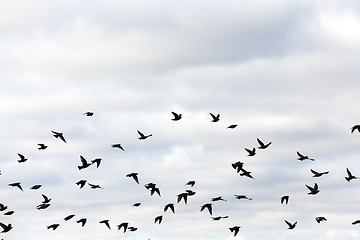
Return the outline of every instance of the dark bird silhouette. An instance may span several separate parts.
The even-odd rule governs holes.
[[[174,112],[170,112],[173,114],[174,118],[170,120],[176,121],[180,120],[182,118],[182,114],[178,114]]]
[[[43,203],[36,206],[38,207],[35,207],[39,210],[45,209],[49,207],[51,204],[47,203]]]
[[[141,132],[138,130],[137,131],[140,136],[138,139],[140,140],[144,140],[149,137],[153,135],[152,134],[146,135],[145,135]]]
[[[235,129],[233,128],[237,127],[237,124],[233,124],[229,126],[226,128]]]
[[[3,230],[2,229],[1,233],[4,233],[8,232],[13,228],[11,223],[10,223],[7,225],[1,222],[0,221],[0,225]]]
[[[307,194],[311,195],[314,195],[318,193],[319,192],[318,188],[318,184],[316,183],[315,182],[314,187],[311,187],[307,185],[304,185],[311,191]]]
[[[187,192],[188,196],[192,196],[196,194],[197,193],[191,190],[184,190]]]
[[[80,155],[80,158],[82,165],[78,166],[78,169],[81,170],[90,166],[92,164],[88,162],[87,161],[84,157]]]
[[[139,228],[133,227],[129,227],[127,228],[128,230],[133,232],[137,230]]]
[[[157,187],[153,187],[155,188],[151,188],[150,191],[151,196],[155,193],[156,193],[160,196],[161,196],[160,191],[161,190]]]
[[[73,218],[74,217],[76,216],[73,214],[67,216],[63,219],[66,221],[67,221]]]
[[[86,112],[82,115],[89,116],[93,116],[94,114],[94,113],[89,111],[87,112]]]
[[[109,225],[109,220],[103,220],[98,223],[105,224],[111,231],[110,223]]]
[[[53,224],[48,226],[47,225],[47,229],[50,229],[55,230],[61,225],[59,224]]]
[[[124,151],[124,148],[120,145],[122,144],[112,144],[111,146],[114,148],[118,148]]]
[[[234,232],[234,237],[237,235],[241,227],[239,226],[236,226],[228,228],[230,229],[231,233]]]
[[[54,137],[56,138],[60,138],[63,142],[67,143],[63,135],[63,133],[57,132],[51,130],[51,132],[52,132]]]
[[[207,204],[202,205],[200,211],[203,211],[205,208],[208,209],[208,210],[211,216],[212,214],[212,204],[211,203],[207,203]]]
[[[239,161],[231,164],[232,166],[237,172],[238,174],[240,171],[241,169],[242,171],[243,167],[244,163],[243,163]]]
[[[133,206],[138,207],[142,204],[139,202],[135,203],[131,206]]]
[[[160,225],[163,219],[163,216],[162,215],[158,215],[160,216],[155,217],[154,223],[157,223],[157,221]]]
[[[210,113],[210,114],[212,118],[212,122],[218,122],[220,119],[220,114],[218,114],[215,116],[214,114]]]
[[[34,185],[30,188],[32,190],[36,190],[42,187],[42,185]]]
[[[251,150],[246,148],[244,149],[248,152],[248,156],[254,156],[256,153],[256,149],[254,148]]]
[[[314,174],[313,177],[322,177],[320,176],[330,173],[328,171],[324,172],[318,172],[312,169],[309,170]]]
[[[9,215],[7,216],[14,214],[16,212],[12,211],[8,211],[3,214],[5,215]]]
[[[234,195],[236,199],[243,199],[252,200],[252,198],[249,198],[245,195],[238,195],[236,194]]]
[[[100,189],[98,188],[103,189],[100,185],[97,185],[88,183],[89,186],[93,189]]]
[[[355,125],[351,128],[351,132],[352,134],[355,130],[359,130],[357,131],[360,132],[360,125]]]
[[[17,183],[11,183],[7,185],[14,187],[18,187],[22,192],[23,190],[23,189],[20,182],[15,182]]]
[[[80,219],[75,222],[80,223],[81,223],[82,227],[84,227],[85,223],[86,225],[87,219],[86,218],[82,218]]]
[[[20,163],[22,163],[28,160],[28,159],[23,156],[25,155],[23,155],[19,153],[18,152],[18,156],[21,158],[17,161]]]
[[[270,142],[266,144],[265,144],[258,138],[257,137],[257,142],[258,142],[260,146],[257,148],[262,149],[267,149],[265,148],[270,147],[268,146],[272,143]]]
[[[254,179],[252,175],[251,176],[251,172],[247,171],[246,170],[242,168],[241,171],[240,176],[244,176]]]
[[[323,222],[321,221],[326,221],[328,220],[324,217],[321,216],[317,217],[314,219],[318,222],[317,223]]]
[[[87,181],[88,180],[80,180],[77,182],[75,183],[80,186],[80,189],[84,187]]]
[[[288,225],[288,229],[294,229],[296,226],[297,222],[291,223],[286,220],[284,220],[287,225]]]
[[[353,175],[352,174],[348,168],[346,168],[347,174],[348,176],[344,178],[349,182],[354,179],[358,179],[358,177],[356,177]]]
[[[315,159],[307,157],[309,156],[304,155],[297,151],[298,159],[299,160],[301,161],[308,160],[314,161]]]
[[[169,208],[174,214],[175,212],[174,204],[172,203],[170,203],[166,205],[165,204],[164,211],[165,213]]]
[[[136,183],[140,184],[139,183],[138,176],[137,177],[138,173],[130,173],[126,175],[126,177],[130,177],[134,179]]]
[[[357,220],[351,223],[353,224],[351,225],[355,225],[360,223],[360,220]]]
[[[210,200],[212,201],[228,201],[224,199],[220,196],[219,197],[215,197]]]
[[[93,164],[95,164],[95,162],[98,169],[100,165],[102,160],[101,158],[97,158],[93,160],[90,162]]]
[[[5,205],[1,203],[0,203],[0,211],[3,211],[7,209],[9,207]]]
[[[45,195],[43,193],[42,196],[44,200],[43,199],[42,203],[48,203],[52,200]]]
[[[193,180],[189,181],[185,184],[191,186],[192,188],[195,184],[195,181]]]
[[[41,143],[40,143],[39,142],[38,147],[39,145],[38,150],[44,150],[49,146],[46,146],[45,144]]]
[[[183,192],[185,193],[181,193],[177,195],[177,203],[179,203],[183,198],[184,203],[187,204],[187,199],[189,194],[187,193],[189,192]]]
[[[211,216],[212,220],[216,221],[220,220],[224,218],[228,218],[228,216],[218,216],[216,217],[212,217]]]
[[[282,205],[285,201],[285,204],[288,204],[289,198],[289,196],[287,195],[283,196],[281,198],[281,203]]]
[[[119,231],[123,226],[124,230],[124,234],[125,233],[128,227],[129,223],[127,222],[123,222],[125,223],[122,223],[118,225],[117,226]]]

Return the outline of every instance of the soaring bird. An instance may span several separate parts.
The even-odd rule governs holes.
[[[318,222],[317,223],[323,222],[321,221],[326,221],[328,220],[324,217],[321,216],[317,217],[314,219]]]
[[[23,189],[20,182],[14,182],[16,183],[11,183],[7,185],[14,187],[18,187],[22,192],[23,190]]]
[[[212,217],[211,216],[212,220],[217,221],[223,218],[228,218],[228,216],[219,216],[215,217]]]
[[[104,189],[99,185],[97,185],[88,183],[89,186],[93,189],[99,189],[97,188]]]
[[[315,159],[311,158],[307,157],[309,156],[304,155],[297,151],[297,152],[298,157],[299,155],[298,160],[302,161],[307,160],[315,161],[313,160]]]
[[[173,114],[174,118],[170,120],[176,121],[180,120],[182,118],[182,114],[174,113],[176,112],[170,112]]]
[[[77,182],[75,183],[80,186],[80,189],[84,187],[87,181],[88,180],[80,180]]]
[[[5,233],[9,231],[13,228],[11,223],[7,225],[1,222],[0,221],[0,226],[1,226],[3,230],[2,229],[1,233]]]
[[[155,188],[151,188],[150,191],[151,196],[155,193],[156,193],[160,196],[161,196],[160,191],[161,190],[157,187],[153,187]]]
[[[330,173],[328,171],[324,172],[318,172],[312,169],[309,170],[314,174],[313,177],[322,177],[320,176]]]
[[[34,185],[30,188],[32,190],[36,190],[42,187],[42,185]]]
[[[88,116],[92,116],[95,114],[92,112],[88,111],[86,112],[82,115]]]
[[[134,179],[136,183],[140,184],[139,183],[138,176],[137,177],[138,173],[133,173],[135,172],[131,173],[130,173],[126,175],[126,177],[130,177]]]
[[[359,130],[357,131],[360,132],[360,125],[355,125],[351,128],[351,132],[352,134],[355,130]]]
[[[137,230],[139,228],[133,227],[132,226],[127,228],[128,230],[133,232]]]
[[[175,212],[174,204],[172,203],[170,203],[166,205],[165,204],[164,211],[165,213],[168,209],[172,209],[171,210],[174,214]]]
[[[205,208],[208,209],[208,210],[211,216],[212,214],[212,204],[211,203],[207,203],[207,204],[202,205],[200,211],[203,211]]]
[[[111,231],[110,223],[109,225],[109,220],[103,220],[98,223],[100,223],[105,224]]]
[[[224,199],[223,200],[222,196],[218,196],[220,197],[215,197],[210,200],[212,201],[228,201]]]
[[[155,217],[154,223],[157,223],[157,221],[160,225],[163,219],[163,216],[162,215],[158,215],[160,216]]]
[[[1,203],[0,203],[0,211],[3,211],[7,209],[9,207],[5,205]]]
[[[192,188],[195,184],[195,181],[193,180],[189,181],[185,184],[191,186]]]
[[[286,203],[284,204],[288,204],[289,198],[289,196],[287,195],[283,196],[281,198],[281,204]]]
[[[288,229],[294,229],[296,226],[297,222],[291,223],[286,220],[284,220],[287,225],[288,225]]]
[[[256,149],[254,148],[251,150],[246,148],[244,149],[248,152],[248,156],[254,156],[256,153]]]
[[[348,168],[346,168],[347,174],[348,176],[344,178],[349,182],[354,179],[358,179],[358,177],[356,177],[353,175],[352,174]]]
[[[238,195],[236,194],[234,195],[236,199],[243,199],[252,200],[252,198],[249,198],[245,195]]]
[[[122,144],[112,144],[111,146],[114,148],[118,148],[124,151],[124,148],[120,145]]]
[[[184,190],[187,192],[188,196],[192,196],[196,194],[197,193],[191,190]]]
[[[239,226],[233,226],[235,227],[231,227],[229,228],[231,232],[234,232],[234,237],[237,235],[241,227]]]
[[[352,225],[355,225],[360,223],[360,220],[354,220],[356,221],[352,222]]]
[[[67,143],[63,135],[64,134],[60,132],[56,132],[51,130],[51,132],[52,132],[54,137],[56,138],[60,138],[63,142]]]
[[[261,149],[265,149],[273,142],[270,142],[266,144],[265,144],[258,138],[257,137],[257,142],[258,142],[260,146],[257,148]]]
[[[218,114],[215,116],[214,114],[210,113],[210,114],[212,118],[212,122],[218,122],[220,119],[220,114]]]
[[[45,204],[50,202],[52,200],[45,195],[43,193],[42,196],[44,200],[43,199],[42,203],[46,203]]]
[[[52,224],[46,227],[48,228],[46,229],[50,229],[55,230],[61,225],[59,224]]]
[[[124,222],[118,225],[117,226],[119,231],[123,226],[124,230],[124,234],[125,233],[128,227],[129,223],[128,222]]]
[[[35,207],[39,210],[45,209],[49,207],[51,204],[47,203],[43,203],[36,206],[38,207]]]
[[[88,167],[93,164],[90,163],[88,162],[87,161],[84,157],[80,155],[80,158],[82,165],[78,166],[79,171],[80,170]]]
[[[233,128],[237,127],[237,124],[233,124],[229,126],[226,128],[235,129]]]
[[[14,211],[8,211],[3,214],[5,215],[10,215],[14,214]]]
[[[251,172],[247,171],[246,170],[242,168],[241,171],[240,176],[244,176],[254,179],[252,175],[251,176]]]
[[[138,207],[142,204],[139,202],[137,202],[132,205],[133,206]]]
[[[23,156],[25,155],[23,155],[19,153],[18,152],[18,156],[21,158],[17,161],[20,163],[27,161],[28,159]]]
[[[39,142],[38,147],[39,145],[38,150],[44,150],[49,146],[46,146],[45,144],[41,143],[40,143]]]
[[[138,130],[137,131],[140,136],[138,139],[140,140],[144,140],[149,137],[153,135],[152,134],[146,135],[145,135],[141,132]]]
[[[314,187],[311,187],[307,185],[304,185],[311,191],[307,194],[311,195],[314,195],[318,193],[319,192],[318,188],[318,184],[316,183],[315,182]]]
[[[76,215],[72,214],[67,216],[63,219],[66,221],[67,221],[71,219]]]
[[[183,192],[185,193],[181,193],[177,195],[177,200],[178,204],[183,198],[184,203],[187,204],[187,199],[189,195],[188,192]]]
[[[81,223],[81,224],[83,228],[86,223],[87,222],[87,218],[82,218],[80,219],[75,222],[80,223]]]
[[[242,171],[243,167],[244,163],[243,163],[239,161],[231,164],[232,166],[237,172],[238,174],[240,171],[241,169]]]
[[[91,160],[91,164],[95,164],[96,162],[97,168],[100,166],[102,159],[101,158],[97,158],[93,160]]]

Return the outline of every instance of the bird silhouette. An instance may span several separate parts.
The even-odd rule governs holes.
[[[288,229],[294,229],[296,226],[297,222],[291,223],[286,220],[284,220],[287,225],[288,225]]]
[[[283,196],[281,198],[281,204],[286,203],[284,204],[288,204],[289,198],[289,196],[287,195]]]
[[[196,194],[197,193],[191,190],[184,190],[187,192],[188,196],[192,196]]]
[[[127,228],[128,230],[133,232],[137,230],[139,228],[133,227],[132,226]]]
[[[229,227],[229,228],[232,234],[233,231],[234,233],[234,237],[237,235],[241,227],[239,226],[232,226],[234,227]]]
[[[177,203],[179,203],[183,198],[184,203],[187,204],[187,200],[189,193],[187,192],[183,192],[185,193],[181,193],[177,195]]]
[[[8,232],[13,228],[11,223],[10,223],[7,225],[1,222],[0,221],[0,225],[3,230],[2,229],[1,233],[4,233]]]
[[[312,158],[307,157],[309,156],[304,155],[297,151],[298,159],[299,160],[301,161],[308,160],[314,161],[314,159]]]
[[[52,132],[54,137],[56,138],[60,138],[63,142],[67,143],[63,135],[64,134],[60,132],[56,132],[52,130],[50,131]]]
[[[80,180],[77,182],[75,183],[80,186],[80,189],[84,187],[87,181],[88,180]]]
[[[251,176],[251,172],[247,171],[246,170],[242,168],[241,171],[240,176],[246,176],[246,177],[254,179],[252,175]]]
[[[139,202],[135,203],[131,206],[133,206],[138,207],[142,204]]]
[[[245,195],[238,195],[236,194],[234,195],[236,199],[243,199],[252,200],[252,198],[249,198]]]
[[[117,226],[119,231],[121,228],[124,228],[124,233],[125,233],[128,227],[129,223],[128,222],[124,222],[118,225]]]
[[[74,217],[76,216],[73,214],[71,214],[67,216],[63,219],[66,221],[67,221],[73,218]]]
[[[352,225],[355,225],[360,223],[360,220],[354,220],[356,221],[352,222]]]
[[[42,203],[38,205],[37,206],[36,208],[39,210],[46,209],[52,204],[46,203]]]
[[[75,222],[80,223],[81,223],[81,226],[84,227],[87,221],[87,218],[82,218],[80,219]]]
[[[160,191],[161,190],[157,187],[153,187],[155,188],[151,188],[150,191],[151,196],[155,193],[156,193],[160,196],[161,196]]]
[[[104,188],[99,185],[88,183],[89,186],[93,189],[102,189]]]
[[[318,188],[318,184],[316,183],[315,182],[314,187],[311,187],[307,185],[304,185],[311,191],[307,194],[311,195],[315,195],[319,192]]]
[[[266,144],[265,144],[258,138],[257,137],[257,142],[258,142],[260,146],[257,148],[261,149],[265,149],[268,148],[271,143],[272,142],[270,142]]]
[[[46,203],[45,204],[50,202],[52,200],[45,195],[43,193],[42,196],[44,200],[43,199],[42,203]]]
[[[193,187],[195,185],[195,181],[193,180],[188,181],[185,185],[187,185]]]
[[[182,118],[182,114],[174,113],[176,112],[170,112],[173,114],[174,118],[170,120],[176,121],[180,120]]]
[[[30,188],[32,190],[36,190],[42,187],[42,185],[34,185]]]
[[[220,197],[215,197],[210,200],[212,201],[228,201],[224,199],[223,200],[222,196],[218,196]]]
[[[3,214],[8,216],[14,214],[15,212],[11,210],[12,211],[8,211]]]
[[[213,221],[217,221],[223,219],[224,218],[228,218],[228,216],[219,216],[215,217],[211,217]]]
[[[18,187],[22,192],[23,190],[23,189],[20,182],[14,182],[16,183],[11,183],[7,185],[14,187]]]
[[[109,220],[103,220],[98,223],[105,224],[111,231],[110,223],[109,225]]]
[[[133,173],[135,172],[131,173],[130,173],[126,175],[126,177],[130,177],[134,179],[136,183],[140,184],[139,183],[138,176],[137,177],[138,173]]]
[[[327,221],[327,219],[325,217],[319,216],[320,217],[316,217],[315,219],[317,223],[319,223],[323,221]]]
[[[49,146],[46,146],[45,144],[41,143],[40,143],[39,142],[38,147],[39,145],[38,150],[44,150]]]
[[[97,158],[93,160],[92,159],[91,164],[95,164],[95,162],[98,169],[100,165],[102,160],[101,158]]]
[[[210,113],[210,114],[212,118],[212,122],[218,122],[220,119],[220,114],[218,114],[215,116],[214,114]]]
[[[86,112],[82,115],[88,116],[92,116],[95,114],[92,112],[88,111]]]
[[[50,229],[55,230],[61,225],[59,224],[52,224],[46,227],[48,228],[46,229]]]
[[[5,204],[0,203],[0,211],[5,211],[8,207],[9,206],[3,205]]]
[[[18,152],[18,156],[21,158],[17,161],[20,163],[22,163],[28,160],[28,159],[23,156],[25,155],[23,155],[19,153]]]
[[[231,164],[233,168],[237,171],[238,174],[243,168],[244,163],[243,163],[239,161]]]
[[[312,169],[309,170],[314,174],[313,177],[322,177],[320,176],[330,173],[328,171],[324,172],[318,172]]]
[[[256,153],[256,149],[254,148],[251,150],[246,148],[244,149],[248,152],[248,156],[254,156]]]
[[[212,204],[210,203],[205,203],[207,204],[202,205],[200,211],[203,211],[204,209],[208,209],[208,211],[210,214],[211,216],[212,214]]]
[[[163,216],[162,215],[158,215],[160,216],[155,217],[154,223],[157,223],[157,221],[160,225],[163,219]]]
[[[78,166],[78,169],[81,170],[86,168],[90,166],[91,165],[92,165],[91,163],[87,162],[87,161],[84,157],[80,155],[80,158],[82,165]]]
[[[118,144],[113,144],[111,145],[113,149],[114,148],[118,148],[122,150],[123,151],[125,151],[123,147],[122,148],[121,144],[116,143]]]
[[[349,182],[354,179],[358,179],[358,177],[356,177],[353,175],[352,174],[348,168],[346,168],[347,174],[348,176],[344,178]]]
[[[152,136],[152,134],[146,135],[145,135],[141,132],[138,130],[137,131],[140,136],[138,139],[140,140],[144,140],[151,136]]]
[[[352,134],[355,130],[359,130],[357,131],[360,132],[360,125],[355,125],[351,128],[351,132]]]
[[[165,213],[169,208],[174,214],[175,212],[174,204],[172,203],[170,203],[166,205],[165,204],[164,211]]]
[[[236,125],[238,124],[233,124],[229,126],[226,128],[233,129],[238,126]]]

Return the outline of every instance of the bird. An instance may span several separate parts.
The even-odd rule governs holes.
[[[20,182],[14,182],[16,183],[11,183],[7,185],[14,187],[18,187],[22,192],[23,190],[23,189]]]
[[[123,226],[124,230],[124,234],[125,233],[128,227],[129,223],[128,222],[124,222],[118,225],[117,226],[119,231]]]
[[[23,156],[25,155],[23,155],[19,153],[18,152],[18,156],[21,158],[17,161],[20,163],[22,163],[28,160],[28,159]]]
[[[187,185],[193,187],[195,185],[195,181],[193,180],[188,181],[185,185]]]
[[[44,199],[45,200],[41,202],[44,203],[45,203],[45,204],[50,202],[52,200],[45,195],[43,193],[42,196]]]
[[[46,229],[50,229],[55,230],[61,225],[59,224],[52,224],[46,227],[48,228]]]
[[[14,214],[15,212],[11,210],[12,211],[8,211],[3,214],[5,215],[9,215],[7,216]]]
[[[97,188],[104,189],[99,185],[97,185],[88,183],[91,188],[94,189],[99,189]]]
[[[228,201],[224,199],[220,196],[219,197],[215,197],[210,200],[212,201]]]
[[[133,227],[128,227],[127,229],[130,231],[135,231],[139,228]]]
[[[138,139],[140,140],[144,140],[149,137],[153,135],[152,134],[146,135],[145,135],[141,132],[138,130],[137,131],[140,136]]]
[[[210,113],[210,114],[212,118],[212,122],[218,122],[220,119],[220,114],[218,114],[215,116],[214,114]]]
[[[135,181],[135,182],[139,184],[138,175],[137,177],[138,173],[132,172],[134,173],[130,173],[125,176],[128,177],[132,177]]]
[[[252,198],[249,198],[245,195],[238,195],[236,194],[234,195],[236,199],[243,199],[252,200]]]
[[[234,233],[234,237],[237,235],[241,227],[239,226],[235,226],[233,227],[229,227],[229,228],[232,234],[233,231]]]
[[[287,195],[283,196],[281,198],[281,203],[282,205],[285,201],[285,204],[288,204],[289,198],[289,196]]]
[[[301,161],[308,160],[314,161],[314,159],[312,158],[307,157],[309,156],[304,155],[297,151],[297,155],[300,157],[297,159]]]
[[[81,223],[81,224],[83,228],[86,223],[87,222],[87,218],[82,218],[80,219],[75,222],[80,223]]]
[[[32,190],[36,190],[42,187],[42,185],[34,185],[30,188]]]
[[[49,207],[51,204],[47,203],[43,203],[36,206],[38,207],[35,207],[39,210],[45,209]]]
[[[67,143],[63,135],[64,134],[60,132],[56,132],[52,130],[50,131],[52,132],[54,137],[56,138],[60,138],[63,142]]]
[[[314,219],[318,222],[317,223],[323,222],[321,221],[326,221],[328,220],[324,217],[321,216],[317,217]]]
[[[73,218],[74,217],[76,216],[73,214],[67,216],[63,219],[66,221],[67,221]]]
[[[3,211],[7,209],[9,207],[5,205],[1,203],[0,203],[0,211]]]
[[[112,144],[111,146],[114,148],[118,148],[122,150],[122,151],[126,151],[124,149],[121,145],[122,144],[116,143],[118,144]]]
[[[359,130],[357,131],[360,132],[360,125],[355,125],[351,128],[351,132],[352,134],[355,130]]]
[[[111,228],[109,224],[109,220],[103,220],[98,223],[100,223],[105,224],[111,231]]]
[[[187,192],[188,196],[192,196],[196,194],[197,193],[191,190],[184,190]]]
[[[254,156],[256,154],[256,150],[254,147],[252,150],[245,148],[245,150],[249,153],[248,156]]]
[[[241,169],[242,171],[243,167],[244,163],[243,163],[239,161],[231,164],[232,166],[237,172],[238,174],[240,171]]]
[[[208,209],[208,210],[211,216],[212,214],[212,204],[211,203],[207,203],[203,205],[202,204],[200,211],[203,211],[205,208]]]
[[[237,127],[237,124],[233,124],[229,126],[226,128],[235,129],[233,128]]]
[[[164,210],[165,213],[168,209],[172,209],[171,210],[174,214],[175,212],[174,204],[172,203],[167,203],[169,204],[165,205]]]
[[[356,221],[352,222],[352,225],[355,225],[360,223],[360,220],[354,220]]]
[[[131,206],[133,206],[138,207],[142,204],[139,202],[135,203]]]
[[[80,158],[82,165],[78,166],[78,169],[81,170],[90,166],[91,165],[93,165],[91,163],[87,162],[87,161],[84,157],[80,155]]]
[[[269,147],[269,145],[273,142],[270,142],[266,144],[265,144],[258,138],[257,137],[257,142],[258,142],[260,146],[257,148],[262,149],[267,149],[265,148]]]
[[[158,215],[160,216],[155,217],[154,223],[157,223],[157,221],[160,225],[163,219],[163,216],[162,215]]]
[[[102,160],[101,158],[97,158],[93,160],[91,160],[91,164],[95,164],[96,163],[98,169],[100,165]]]
[[[313,177],[322,177],[320,176],[330,173],[328,171],[324,172],[318,172],[312,169],[309,170],[314,174]]]
[[[311,187],[307,185],[304,185],[311,191],[307,194],[311,195],[314,195],[318,193],[319,192],[318,188],[318,184],[316,183],[315,182],[314,187]]]
[[[170,120],[176,121],[180,120],[182,118],[182,114],[174,113],[176,112],[170,112],[173,114],[174,118]]]
[[[39,145],[38,150],[44,150],[49,146],[46,146],[45,144],[41,143],[40,143],[39,142],[38,147]]]
[[[240,176],[244,176],[254,179],[252,175],[251,176],[251,172],[247,171],[246,170],[242,168],[241,171]]]
[[[1,222],[0,221],[0,226],[1,226],[3,230],[2,229],[1,233],[5,233],[8,232],[13,228],[11,223],[10,223],[7,225]]]
[[[77,182],[75,183],[80,186],[80,189],[84,187],[87,181],[88,180],[80,180]]]
[[[86,112],[82,115],[88,116],[92,116],[95,114],[92,112],[88,111]]]
[[[215,217],[212,217],[211,216],[212,220],[217,221],[223,218],[228,218],[228,216],[219,216]]]
[[[155,192],[160,196],[161,196],[160,191],[161,190],[157,187],[153,187],[155,188],[151,188],[150,191],[151,197]]]
[[[184,203],[187,204],[187,199],[189,194],[187,193],[189,192],[183,192],[185,193],[181,193],[177,195],[177,203],[179,203],[183,198]]]
[[[344,178],[349,182],[354,179],[358,179],[358,177],[356,177],[353,175],[352,174],[348,168],[346,168],[347,174],[348,176]]]
[[[288,225],[288,229],[294,229],[296,226],[297,222],[291,223],[286,220],[284,220],[287,225]]]

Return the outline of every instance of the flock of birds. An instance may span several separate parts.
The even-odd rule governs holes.
[[[227,201],[220,196],[211,198],[211,203],[206,203],[200,207],[200,211],[208,211],[213,221],[218,221],[224,218],[228,218],[228,216],[213,216],[212,202],[221,201]],[[79,171],[94,165],[99,168],[103,159],[99,158],[89,161],[80,155],[80,165],[77,166]],[[241,176],[252,178],[251,172],[246,170],[243,162],[238,161],[231,164],[232,168]],[[257,137],[258,146],[250,149],[246,148],[245,149],[249,157],[253,156],[257,153],[257,149],[263,150],[268,148],[273,142],[264,143]],[[183,201],[186,205],[189,198],[197,193],[192,190],[188,189],[177,195],[177,203]],[[122,230],[124,233],[128,231],[133,232],[138,230],[138,227],[131,226],[129,222],[123,222],[117,225],[117,230]],[[42,193],[43,201],[35,207],[39,210],[47,209],[51,204],[52,199]],[[160,190],[155,183],[150,182],[143,186],[150,191],[151,196],[155,194],[161,196]],[[103,188],[100,185],[87,182],[84,178],[75,183],[82,189],[86,184],[93,189]],[[0,222],[0,233],[7,233],[13,229],[13,225],[9,223]],[[318,184],[316,182],[313,186],[305,185],[308,190],[308,195],[315,195],[320,192]],[[0,202],[0,211],[6,216],[12,215],[16,212],[8,209],[8,205]],[[315,159],[301,153],[297,150],[297,160],[302,161],[315,161]],[[67,143],[63,133],[51,130],[53,137],[57,138],[65,143]],[[345,180],[349,182],[360,177],[353,175],[347,167],[346,172]],[[170,211],[175,214],[175,207],[174,203],[167,203],[162,210],[165,212]],[[310,169],[314,178],[318,178],[330,173],[328,171],[320,172]],[[238,225],[228,227],[230,231],[235,237],[239,232],[241,227]],[[139,185],[138,173],[132,172],[125,176],[131,178]],[[285,219],[284,221],[288,229],[295,229],[297,222],[291,222]],[[8,184],[11,187],[15,187],[24,192],[21,182],[13,182]],[[145,134],[137,130],[139,135],[138,140],[144,140],[152,136],[152,134]],[[212,123],[220,121],[220,114],[210,113]],[[182,119],[182,114],[171,112],[173,116],[172,121],[178,121]],[[47,229],[56,230],[60,225],[60,223],[53,223],[46,226]],[[289,196],[285,195],[280,198],[280,204],[288,204],[289,200]],[[19,158],[17,163],[25,163],[28,159],[22,154],[18,153]],[[110,220],[106,219],[98,222],[104,225],[111,230]],[[162,224],[163,215],[159,215],[154,218],[154,223]],[[75,221],[83,227],[87,222],[87,218],[81,218]],[[126,151],[120,143],[111,144],[111,148],[117,148],[123,151]],[[242,199],[253,200],[245,195],[240,195],[234,194],[235,199]],[[323,216],[315,217],[317,224],[328,220]],[[38,150],[45,150],[48,146],[42,143],[38,143]],[[63,218],[64,221],[68,221],[74,218],[76,214],[71,214]],[[356,130],[360,133],[360,125],[356,125],[351,128],[351,134]],[[195,184],[195,180],[190,180],[185,185],[192,188]],[[33,190],[41,189],[42,185],[38,184],[29,188]],[[84,115],[88,117],[93,116],[94,112],[85,112]],[[237,124],[232,124],[226,128],[232,129],[236,128]],[[354,225],[360,223],[360,219],[351,222]],[[132,205],[138,207],[142,204],[138,202]]]

